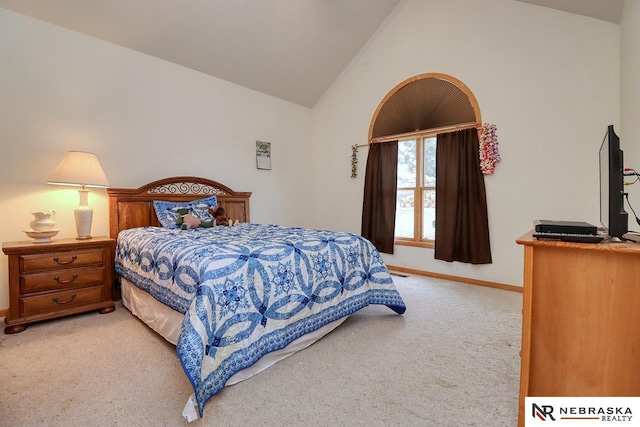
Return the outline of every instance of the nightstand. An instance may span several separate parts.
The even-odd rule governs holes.
[[[91,311],[106,313],[114,311],[115,307],[111,295],[113,285],[115,240],[107,237],[94,237],[86,240],[68,239],[58,239],[45,243],[35,243],[30,241],[10,242],[3,243],[2,250],[8,256],[9,274],[10,308],[5,320],[5,334],[20,333],[31,323]]]

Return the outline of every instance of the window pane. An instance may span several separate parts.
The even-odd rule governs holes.
[[[414,190],[398,190],[397,193],[396,219],[395,226],[395,237],[414,238]]]
[[[435,196],[435,190],[431,189],[432,190],[423,190],[423,234],[422,239],[426,239],[435,240],[435,207],[436,203]]]
[[[416,140],[409,140],[407,141],[400,141],[398,144],[398,157],[397,180],[397,185],[399,188],[404,187],[416,187]]]
[[[436,186],[436,137],[425,138],[424,155],[424,173],[425,177],[424,186]]]

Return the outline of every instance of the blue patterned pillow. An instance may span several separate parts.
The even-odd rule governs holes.
[[[198,218],[206,220],[211,219],[211,215],[207,212],[209,207],[215,207],[217,204],[217,197],[213,195],[206,198],[196,200],[189,202],[179,202],[154,200],[153,203],[157,218],[162,226],[166,228],[179,228],[179,226],[175,224],[179,216],[178,211],[180,209],[189,209],[189,212]]]

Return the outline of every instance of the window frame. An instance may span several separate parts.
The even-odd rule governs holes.
[[[394,244],[402,246],[415,246],[433,248],[435,244],[435,239],[423,238],[424,224],[424,208],[423,195],[424,191],[432,190],[436,191],[436,185],[425,185],[424,167],[425,161],[425,143],[427,139],[438,137],[436,132],[428,131],[413,136],[399,139],[399,143],[416,140],[416,165],[415,187],[397,187],[397,191],[404,190],[413,190],[414,203],[413,210],[413,214],[414,218],[413,223],[413,237],[398,237],[394,235]]]
[[[373,115],[369,128],[368,137],[369,144],[398,140],[399,141],[436,136],[440,133],[451,132],[472,127],[479,128],[482,124],[479,105],[473,93],[463,82],[450,75],[439,73],[425,73],[407,79],[397,85],[382,99]],[[381,112],[386,103],[392,99],[395,94],[406,86],[421,79],[438,79],[446,81],[454,85],[466,96],[475,117],[473,121],[426,129],[416,129],[415,131],[374,137],[374,128]],[[414,235],[412,239],[394,237],[394,245],[435,248],[435,240],[422,239],[422,210],[419,211],[421,217],[417,217],[416,200],[421,200],[423,187],[418,187],[417,183],[414,192]],[[424,143],[420,143],[421,149],[424,150]],[[423,173],[420,177],[422,183],[424,179]],[[420,170],[425,166],[421,163]]]

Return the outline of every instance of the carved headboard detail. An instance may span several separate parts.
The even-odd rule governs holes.
[[[160,226],[153,207],[153,200],[184,201],[190,201],[216,194],[220,206],[225,209],[227,217],[245,222],[250,222],[249,199],[252,192],[237,192],[218,182],[204,178],[188,176],[179,176],[154,181],[136,189],[108,188],[109,206],[110,237],[116,239],[119,232],[125,229],[146,226]]]

